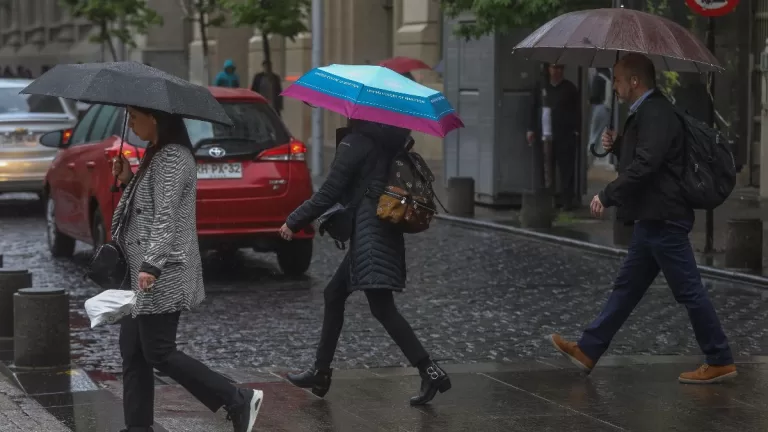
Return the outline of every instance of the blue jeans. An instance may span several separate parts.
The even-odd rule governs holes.
[[[688,235],[694,223],[689,221],[640,221],[635,224],[627,255],[614,282],[614,289],[600,315],[586,328],[577,346],[595,363],[607,349],[613,337],[630,315],[660,271],[664,274],[677,302],[686,307],[698,343],[709,365],[727,365],[733,363],[732,353],[714,308],[702,283]]]

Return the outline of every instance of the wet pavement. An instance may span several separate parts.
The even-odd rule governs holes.
[[[328,239],[317,239],[312,267],[306,277],[293,280],[280,275],[274,256],[243,251],[231,258],[208,253],[204,266],[208,298],[199,309],[184,315],[179,330],[179,348],[246,385],[262,388],[268,393],[258,431],[571,431],[632,430],[645,431],[766,430],[768,364],[752,357],[764,354],[768,345],[768,292],[733,283],[706,282],[735,353],[745,360],[738,383],[714,387],[689,387],[676,384],[677,373],[695,367],[699,354],[685,311],[676,303],[660,277],[613,343],[601,367],[586,380],[556,355],[543,336],[556,331],[572,339],[599,312],[621,261],[496,231],[475,230],[439,221],[427,233],[408,237],[409,289],[396,300],[429,352],[452,372],[454,390],[438,397],[432,407],[409,408],[406,399],[418,388],[418,378],[372,315],[362,295],[352,296],[347,306],[345,325],[335,362],[334,386],[324,402],[283,382],[282,373],[311,365],[321,323],[324,286],[343,256]],[[54,260],[47,251],[41,205],[24,197],[0,197],[0,251],[7,267],[28,267],[36,287],[65,287],[70,291],[73,360],[81,369],[13,377],[36,399],[4,401],[0,390],[0,416],[12,411],[24,420],[23,406],[43,407],[76,432],[115,431],[122,425],[117,327],[90,329],[82,304],[101,290],[81,277],[90,252],[88,246],[79,246],[75,259]],[[212,415],[165,377],[159,376],[158,421],[166,431],[227,431],[229,427],[221,415]],[[0,421],[0,432],[57,429],[9,426]],[[9,348],[0,344],[0,361],[12,358]]]
[[[409,286],[405,293],[396,296],[398,304],[433,357],[447,363],[467,363],[556,356],[542,337],[556,331],[572,339],[601,309],[621,260],[587,254],[580,250],[535,241],[501,232],[478,230],[437,222],[428,232],[408,237]],[[315,242],[315,256],[307,278],[289,279],[281,275],[272,255],[243,251],[233,258],[222,259],[215,252],[206,256],[204,268],[208,298],[201,307],[183,316],[179,331],[180,348],[214,367],[263,367],[302,368],[311,364],[321,324],[323,298],[322,289],[344,255],[329,241],[322,237]],[[82,306],[85,299],[98,293],[99,288],[81,278],[90,249],[82,245],[74,259],[53,260],[46,249],[44,223],[39,205],[32,200],[0,198],[0,253],[4,253],[6,267],[23,266],[31,269],[35,286],[67,287],[71,292],[71,318],[74,361],[88,371],[120,373],[116,327],[110,326],[91,330]],[[699,353],[686,313],[674,300],[660,277],[612,344],[609,355],[695,355]],[[768,292],[734,284],[709,281],[709,290],[736,354],[744,356],[764,354],[768,345]],[[345,323],[334,367],[345,368],[407,366],[404,358],[377,321],[373,320],[363,295],[352,295],[347,306]]]
[[[419,384],[419,378],[411,370],[400,368],[337,370],[329,393],[323,400],[304,390],[293,387],[282,379],[285,370],[244,368],[221,370],[241,386],[263,390],[265,397],[255,431],[286,432],[446,432],[645,431],[715,432],[764,431],[768,426],[768,358],[750,358],[739,364],[739,378],[729,383],[712,386],[681,385],[676,382],[677,373],[695,366],[697,359],[684,357],[636,356],[632,357],[609,357],[587,378],[562,359],[517,360],[503,363],[452,364],[446,366],[454,388],[422,407],[410,407],[407,401]],[[59,393],[57,385],[36,384],[30,392],[37,410],[46,409],[38,418],[48,418],[50,428],[34,426],[26,429],[0,426],[1,431],[56,431],[68,429],[77,432],[115,432],[122,427],[121,385],[118,380],[101,375],[98,388],[86,388],[79,384],[79,392]],[[176,383],[159,380],[156,388],[155,431],[162,432],[224,432],[232,430],[223,413],[211,413]],[[86,375],[81,370],[60,374],[75,381]],[[11,412],[2,403],[2,385],[0,381],[0,417]],[[54,417],[60,426],[49,422]]]

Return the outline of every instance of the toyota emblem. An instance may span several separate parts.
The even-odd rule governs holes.
[[[218,158],[225,156],[226,152],[223,148],[219,147],[213,147],[208,150],[208,152],[211,157]]]

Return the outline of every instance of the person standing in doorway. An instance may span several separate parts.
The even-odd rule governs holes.
[[[543,106],[541,110],[542,134],[541,141],[544,145],[545,162],[547,166],[546,172],[550,172],[548,168],[554,164],[557,168],[561,187],[561,201],[563,210],[570,210],[578,206],[578,195],[576,179],[576,162],[578,158],[577,153],[581,146],[579,140],[581,125],[581,102],[578,88],[570,81],[564,78],[564,65],[553,64],[549,66],[549,80],[543,90]],[[532,123],[528,130],[527,137],[529,144],[533,144],[537,138],[535,133],[536,125]],[[539,121],[538,110],[534,106],[535,114],[530,118],[533,123]],[[550,176],[550,184],[554,184],[554,178]]]
[[[263,68],[262,72],[255,74],[252,81],[251,90],[263,96],[268,101],[270,105],[277,113],[279,117],[283,109],[283,102],[281,80],[280,76],[273,72],[272,66],[270,61],[265,60],[262,64]]]
[[[728,341],[702,282],[689,238],[694,222],[694,211],[685,199],[681,183],[685,162],[685,131],[673,105],[656,87],[654,64],[650,59],[640,54],[629,54],[622,58],[614,67],[614,88],[621,103],[630,103],[630,113],[626,121],[623,134],[618,139],[613,131],[606,131],[602,139],[603,146],[619,158],[619,176],[593,198],[590,207],[594,217],[601,217],[606,207],[618,207],[617,220],[634,223],[633,236],[626,256],[615,280],[613,290],[602,312],[584,331],[579,342],[570,342],[556,334],[550,336],[553,346],[588,374],[609,346],[612,339],[635,308],[659,273],[663,272],[677,302],[686,307],[697,341],[706,358],[706,363],[695,371],[682,373],[679,377],[681,383],[707,384],[720,382],[738,376]]]
[[[236,88],[240,87],[240,82],[239,77],[236,72],[236,67],[234,61],[228,58],[224,63],[223,68],[216,76],[214,82],[214,86],[223,87]]]

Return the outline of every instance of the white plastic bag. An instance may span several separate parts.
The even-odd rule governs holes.
[[[131,290],[105,290],[105,291],[89,299],[85,303],[85,309],[91,321],[91,328],[105,324],[113,324],[126,316],[130,315],[132,309],[136,302],[136,293]]]

